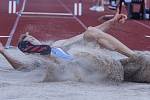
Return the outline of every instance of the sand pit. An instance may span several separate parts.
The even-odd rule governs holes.
[[[142,52],[142,54],[138,52],[138,56],[130,60],[126,63],[121,64],[120,59],[125,59],[126,57],[118,53],[114,52],[104,49],[102,49],[95,44],[88,43],[88,44],[81,40],[81,41],[76,43],[68,45],[66,41],[58,41],[52,45],[56,46],[63,45],[65,50],[74,55],[75,59],[71,61],[64,61],[60,59],[56,62],[47,60],[41,56],[34,55],[26,55],[22,53],[16,49],[9,49],[8,52],[15,57],[25,63],[28,63],[27,69],[20,69],[21,71],[14,70],[1,55],[0,58],[0,91],[1,89],[0,95],[0,99],[3,100],[13,99],[16,100],[40,100],[55,99],[60,100],[58,99],[65,100],[82,100],[84,99],[89,100],[93,99],[95,100],[100,99],[115,100],[113,99],[127,100],[125,99],[132,100],[134,99],[139,100],[143,99],[148,100],[149,98],[149,88],[150,88],[149,84],[145,84],[129,83],[126,82],[122,83],[126,77],[130,77],[126,74],[132,75],[130,81],[143,82],[150,82],[149,75],[149,68],[150,62],[149,64],[150,52]],[[131,68],[132,72],[128,72]],[[133,65],[137,67],[135,69]]]
[[[56,82],[43,82],[43,78],[44,80],[45,78],[44,70],[46,74],[46,72],[45,67],[39,68],[29,71],[17,71],[13,69],[12,69],[10,65],[6,64],[6,61],[2,58],[0,62],[1,63],[0,70],[0,99],[3,100],[51,100],[84,100],[82,99],[91,100],[105,99],[110,100],[149,100],[150,96],[149,92],[150,90],[150,86],[149,84],[139,83],[132,83],[124,82],[120,84],[114,84],[106,82],[105,84],[100,82],[94,83],[92,83],[98,81],[95,77],[96,74],[90,77],[89,77],[83,82],[78,78],[73,78],[73,76],[64,77],[62,78],[66,80],[60,81],[54,80],[50,80]],[[15,54],[16,50],[11,49],[13,50],[8,51],[13,53],[11,54]],[[115,54],[115,56],[118,55],[116,59],[122,58],[122,56]],[[69,80],[69,78],[73,79],[69,81],[66,81]],[[114,55],[114,53],[109,53],[113,55]],[[78,70],[75,67],[74,70]],[[70,75],[70,72],[66,74]],[[79,82],[74,82],[76,81],[81,81]],[[50,78],[50,76],[47,77]],[[18,56],[21,57],[23,56]],[[91,80],[90,82],[88,81]]]

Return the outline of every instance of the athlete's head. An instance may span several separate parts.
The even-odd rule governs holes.
[[[30,35],[29,36],[29,32],[25,32],[27,33],[21,35],[19,41],[19,42],[23,41],[27,41],[34,45],[41,45],[41,42],[34,37]]]

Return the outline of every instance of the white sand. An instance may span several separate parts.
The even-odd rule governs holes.
[[[119,86],[109,86],[97,84],[78,83],[72,82],[65,82],[39,83],[34,83],[26,84],[28,83],[20,84],[21,83],[12,84],[8,83],[10,82],[0,83],[0,99],[3,100],[149,100],[150,96],[149,95],[150,86],[146,84],[127,83],[123,84]]]
[[[41,69],[37,69],[33,71],[29,72],[23,72],[14,70],[1,56],[0,59],[0,100],[149,100],[150,96],[150,86],[149,84],[139,83],[121,83],[117,85],[111,84],[96,84],[84,83],[67,81],[65,82],[41,82],[44,76]],[[14,51],[15,50],[11,50],[12,54],[15,55]],[[16,54],[17,57],[19,55],[17,54]]]

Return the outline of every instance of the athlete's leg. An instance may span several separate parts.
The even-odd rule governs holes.
[[[110,50],[114,50],[120,53],[129,57],[133,55],[134,53],[134,52],[118,40],[114,37],[104,32],[99,29],[98,29],[95,27],[89,27],[88,29],[84,34],[84,38],[89,41],[95,41],[99,44]]]
[[[114,37],[104,32],[114,26],[115,24],[120,23],[125,23],[125,22],[127,18],[127,16],[123,14],[119,14],[119,10],[118,9],[116,14],[115,17],[108,21],[103,23],[104,24],[99,25],[95,27],[90,27],[87,29],[88,30],[84,32],[84,38],[90,41],[95,41],[101,45],[102,45],[107,48],[111,50],[115,50],[122,54],[127,56],[129,57],[133,55],[134,53],[134,52],[118,40]]]

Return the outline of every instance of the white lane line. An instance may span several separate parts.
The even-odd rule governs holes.
[[[80,17],[82,14],[82,3],[79,3],[79,10],[78,8],[79,12],[78,13]]]
[[[73,16],[73,14],[71,13],[51,13],[39,12],[22,12],[19,14],[24,15],[47,15],[51,16],[49,15],[58,16]]]
[[[12,1],[9,1],[8,13],[11,14],[12,12]]]
[[[150,36],[146,35],[145,36],[146,38],[150,38]]]
[[[24,0],[23,3],[23,5],[21,11],[22,13],[25,9],[25,7],[27,0]]]
[[[88,28],[80,19],[75,16],[74,17],[75,19],[86,31]]]
[[[74,3],[74,15],[77,16],[78,14],[77,3]]]
[[[0,38],[7,38],[11,36],[9,36],[0,36]]]
[[[20,19],[20,16],[18,15],[13,26],[13,27],[10,32],[9,35],[10,36],[7,41],[5,47],[8,48],[9,48],[12,41],[12,39],[16,30],[18,24]],[[25,6],[27,0],[24,0],[22,8],[22,12],[24,10]]]
[[[10,36],[7,41],[7,42],[5,46],[7,48],[9,48],[10,45],[14,34],[16,30],[17,26],[19,22],[20,16],[17,16],[17,18],[14,24],[9,36]]]
[[[79,19],[78,19],[75,15],[73,16],[78,23],[86,30],[87,30],[87,26]],[[66,6],[61,0],[57,0],[69,13],[73,12],[67,7]]]
[[[22,15],[21,17],[27,18],[25,17],[30,18],[48,18],[61,19],[75,19],[71,16],[48,16],[36,15]]]
[[[16,1],[13,1],[13,12],[15,15],[16,11]]]
[[[135,20],[133,21],[135,22],[149,29],[150,29],[150,26],[145,24]]]

